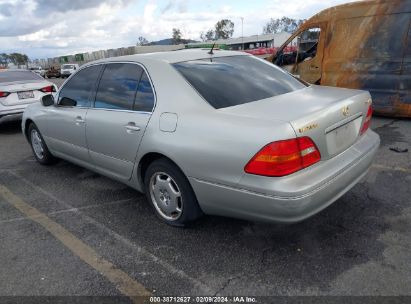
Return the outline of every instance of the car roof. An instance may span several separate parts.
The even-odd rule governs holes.
[[[306,21],[307,25],[314,23],[328,21],[332,19],[348,19],[362,17],[367,17],[377,15],[379,15],[381,11],[385,14],[391,14],[408,13],[411,7],[410,3],[406,1],[398,0],[363,0],[361,1],[351,2],[338,5],[328,8],[316,14],[310,18]]]
[[[186,49],[182,50],[151,53],[130,55],[117,57],[107,58],[95,61],[88,63],[91,64],[109,62],[129,61],[133,61],[142,63],[155,61],[167,63],[172,63],[188,61],[209,58],[221,57],[232,56],[252,56],[247,53],[235,51],[228,51],[216,49],[213,50],[213,55],[209,54],[210,49]]]

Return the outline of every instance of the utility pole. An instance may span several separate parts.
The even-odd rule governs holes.
[[[244,17],[241,17],[242,25],[242,36],[241,34],[242,40],[242,50],[244,50],[244,43],[243,28],[243,23]]]

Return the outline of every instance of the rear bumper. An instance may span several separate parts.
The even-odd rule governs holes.
[[[379,136],[370,130],[353,146],[334,158],[317,164],[300,172],[281,178],[270,178],[258,176],[253,176],[246,174],[237,187],[230,187],[192,178],[190,180],[202,210],[208,214],[220,215],[251,220],[287,223],[299,222],[319,212],[334,202],[349,190],[365,176],[371,164],[380,142]]]
[[[8,115],[19,114],[23,113],[27,106],[40,102],[40,99],[31,99],[27,102],[18,104],[10,105],[5,105],[1,103],[0,104],[0,116],[4,116]]]
[[[10,114],[2,116],[0,114],[0,122],[7,121],[21,120],[22,118],[23,113],[18,113],[16,114]]]
[[[9,107],[12,109],[4,109],[5,107],[0,106],[0,121],[6,120],[21,119],[23,113],[26,107],[27,106],[21,107]]]

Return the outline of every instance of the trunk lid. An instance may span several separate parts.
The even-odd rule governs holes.
[[[45,87],[53,85],[46,81],[39,81],[20,81],[5,83],[0,83],[0,91],[11,93],[10,95],[4,98],[0,98],[0,103],[6,106],[11,106],[29,103],[33,102],[34,100],[38,101],[40,97],[45,94],[39,91],[39,90]],[[31,91],[33,92],[33,98],[19,99],[17,95],[12,93],[27,92]]]
[[[256,118],[257,119],[264,119],[281,120],[290,123],[294,130],[297,137],[308,136],[313,140],[320,151],[322,160],[328,159],[342,152],[355,143],[360,135],[360,130],[367,113],[371,100],[370,94],[364,91],[315,86],[311,86],[304,89],[282,95],[237,106],[221,109],[218,111],[223,111],[231,114]]]

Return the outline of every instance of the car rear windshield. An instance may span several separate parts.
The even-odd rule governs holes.
[[[62,65],[62,67],[60,68],[65,69],[72,69],[75,67],[72,65]]]
[[[19,81],[36,81],[44,79],[32,72],[28,71],[3,71],[5,72],[0,72],[0,83],[14,82]]]
[[[216,109],[230,107],[287,93],[306,87],[304,84],[274,65],[266,63],[252,56],[232,56],[228,57],[220,57],[175,63],[174,66],[198,92],[202,97]]]

